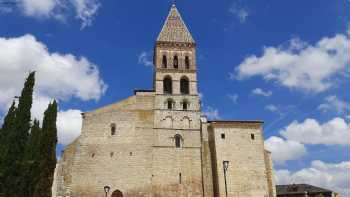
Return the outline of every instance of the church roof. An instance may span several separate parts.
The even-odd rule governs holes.
[[[160,33],[157,39],[158,42],[169,42],[188,43],[195,43],[195,42],[181,16],[175,5],[173,5],[166,20]]]
[[[306,192],[310,194],[313,193],[332,193],[332,191],[327,189],[322,188],[306,184],[294,184],[290,185],[276,185],[276,189],[277,195],[294,194],[303,194]]]

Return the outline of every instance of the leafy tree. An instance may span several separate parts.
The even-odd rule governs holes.
[[[40,155],[41,159],[39,162],[39,167],[40,171],[37,184],[36,184],[34,192],[33,197],[51,197],[52,193],[51,189],[53,181],[54,176],[54,172],[56,165],[56,156],[57,134],[57,129],[56,125],[57,115],[57,104],[55,100],[51,105],[50,103],[44,114],[44,117],[42,129],[42,138],[40,148]]]
[[[324,197],[324,195],[320,193],[321,194],[317,194],[316,197]]]

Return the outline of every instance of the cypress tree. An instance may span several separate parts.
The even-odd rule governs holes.
[[[20,190],[23,196],[31,197],[33,194],[35,186],[38,181],[38,175],[40,174],[39,163],[41,158],[40,153],[41,144],[42,138],[42,131],[40,127],[40,123],[38,120],[34,120],[33,123],[27,145],[26,152],[24,160],[25,165],[24,166],[24,170],[25,172],[22,178],[20,186]]]
[[[6,158],[8,157],[9,143],[9,138],[8,140],[9,135],[13,130],[14,126],[14,122],[16,113],[16,106],[14,101],[8,111],[7,115],[5,116],[0,135],[0,197],[5,197],[5,173],[7,170],[7,165]]]
[[[15,102],[13,101],[12,105],[11,106],[8,111],[7,115],[5,116],[3,125],[1,129],[0,136],[0,167],[1,165],[1,161],[3,161],[3,157],[5,156],[7,149],[8,145],[7,140],[8,140],[7,138],[11,130],[13,130],[14,126],[14,122],[16,110]],[[0,168],[0,170],[3,170],[3,168]]]
[[[1,159],[1,164],[4,171],[2,175],[3,187],[3,192],[6,197],[20,197],[22,196],[18,190],[21,181],[23,181],[23,177],[25,167],[24,158],[30,127],[31,129],[31,111],[33,90],[35,81],[35,72],[31,72],[26,80],[20,97],[19,98],[18,106],[15,112],[15,117],[12,124],[11,129],[1,132],[6,132],[7,134],[5,146],[6,152]]]
[[[44,118],[42,128],[42,138],[40,151],[40,155],[41,159],[39,163],[40,174],[39,175],[37,184],[35,186],[33,197],[51,197],[52,193],[51,189],[54,177],[54,172],[56,165],[56,156],[57,134],[57,129],[56,125],[57,115],[57,104],[55,100],[51,105],[50,103],[44,114]]]

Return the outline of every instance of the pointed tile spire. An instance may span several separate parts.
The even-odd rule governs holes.
[[[170,11],[165,23],[157,39],[158,42],[169,42],[188,43],[195,43],[195,42],[182,18],[177,9],[175,5],[173,4]]]

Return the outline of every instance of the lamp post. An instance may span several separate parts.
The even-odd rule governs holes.
[[[109,193],[110,187],[108,186],[104,186],[105,197],[106,196],[107,197],[108,193]]]
[[[226,197],[228,197],[227,186],[226,175],[229,165],[229,161],[223,161],[223,167],[224,173],[225,187],[225,191]]]

